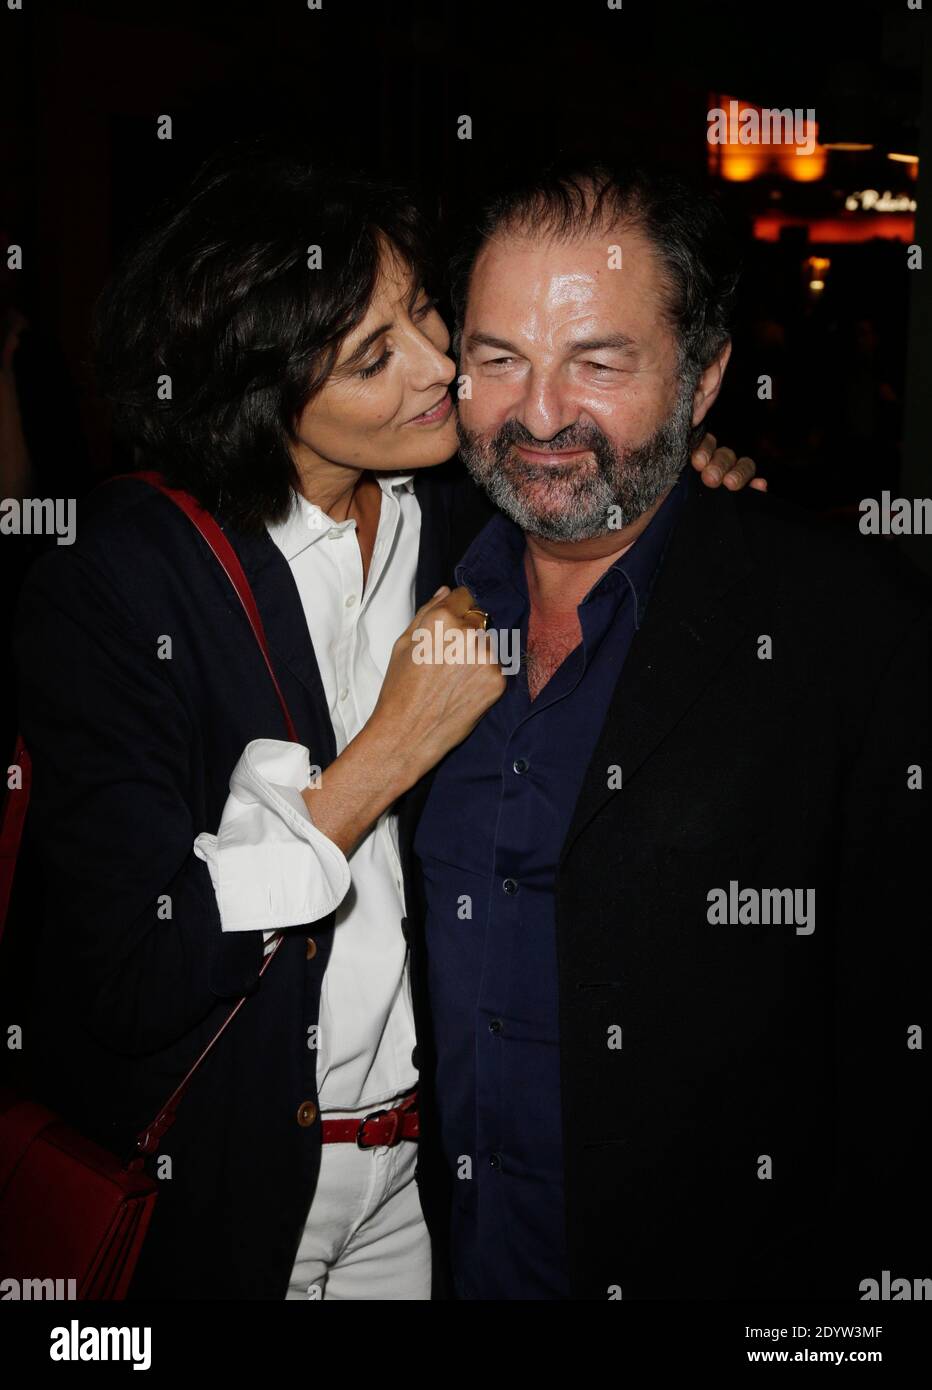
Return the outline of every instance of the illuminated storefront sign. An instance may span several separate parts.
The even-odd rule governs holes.
[[[857,211],[883,213],[914,213],[917,206],[916,200],[905,194],[894,195],[888,189],[881,193],[876,189],[863,189],[848,195],[845,200],[845,209],[852,212]]]

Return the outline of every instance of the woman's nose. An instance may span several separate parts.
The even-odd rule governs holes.
[[[456,363],[442,347],[438,347],[425,333],[415,328],[408,347],[410,365],[411,383],[418,392],[439,384],[449,386],[456,374]]]
[[[456,365],[453,359],[425,338],[423,344],[418,346],[411,370],[412,385],[417,389],[425,389],[439,383],[447,386],[453,379],[456,373]]]

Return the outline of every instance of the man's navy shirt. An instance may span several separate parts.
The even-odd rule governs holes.
[[[455,1288],[461,1299],[562,1299],[569,1295],[563,1193],[555,907],[555,871],[581,786],[635,631],[643,620],[649,593],[686,492],[687,478],[682,474],[644,532],[595,584],[578,607],[583,639],[531,702],[523,657],[530,609],[524,566],[525,536],[517,525],[499,513],[483,529],[456,570],[456,582],[467,586],[495,629],[520,629],[522,662],[520,673],[507,677],[505,692],[466,740],[440,763],[415,838],[426,890],[429,986],[437,1049],[437,1095],[444,1151],[454,1176],[452,1247]]]

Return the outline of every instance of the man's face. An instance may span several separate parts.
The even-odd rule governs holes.
[[[551,540],[576,541],[604,534],[610,527],[628,526],[670,488],[687,460],[694,415],[694,383],[679,381],[677,339],[662,312],[660,265],[643,233],[620,227],[600,235],[564,243],[512,233],[491,241],[480,252],[472,273],[462,341],[461,371],[471,378],[471,399],[461,399],[459,413],[461,452],[469,470],[501,508],[526,530]]]

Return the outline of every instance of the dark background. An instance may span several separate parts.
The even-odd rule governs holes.
[[[211,6],[176,0],[23,0],[19,11],[0,0],[0,246],[22,245],[25,268],[13,274],[0,254],[0,322],[13,306],[28,320],[13,367],[33,472],[28,495],[81,498],[100,477],[131,463],[114,445],[89,369],[87,335],[92,306],[117,258],[168,192],[222,141],[276,127],[303,134],[322,159],[410,182],[451,238],[461,230],[485,185],[558,150],[609,153],[659,165],[719,192],[744,241],[746,262],[731,366],[710,423],[722,442],[754,457],[774,492],[857,525],[857,501],[886,489],[909,497],[932,494],[932,396],[927,351],[932,333],[932,270],[907,270],[907,245],[916,241],[932,254],[927,192],[932,172],[932,18],[901,0],[858,2],[624,0],[620,11],[601,0],[468,0],[326,0],[317,12],[301,0],[231,0]],[[821,140],[870,144],[868,151],[829,151],[821,178],[804,184],[770,170],[746,182],[717,178],[706,141],[706,112],[724,96],[771,108],[815,108]],[[6,617],[0,635],[0,735],[11,752],[17,725],[7,623],[23,573],[48,539],[0,535],[0,573]],[[914,219],[844,213],[844,194],[863,188],[909,192],[919,204]],[[19,975],[9,938],[0,973],[0,991]],[[812,291],[811,256],[829,260],[823,291]],[[902,546],[931,571],[929,537]],[[173,139],[156,139],[157,117],[172,116]],[[777,213],[790,223],[768,240],[763,224]],[[773,401],[758,400],[757,379],[773,377]],[[472,140],[457,139],[458,117],[472,117]],[[918,165],[892,163],[891,150],[920,156]]]
[[[773,490],[814,509],[844,513],[857,525],[857,501],[887,488],[910,496],[929,494],[932,416],[923,358],[932,307],[926,272],[907,270],[907,244],[921,240],[931,159],[912,165],[890,162],[889,151],[929,154],[927,17],[905,3],[658,4],[655,0],[624,0],[620,11],[601,0],[563,0],[559,4],[329,0],[310,11],[305,0],[230,0],[216,6],[97,0],[22,0],[22,11],[0,8],[0,241],[23,245],[23,271],[0,270],[0,318],[12,304],[28,319],[14,367],[33,471],[30,496],[82,496],[97,479],[130,463],[114,444],[89,371],[87,335],[92,304],[118,256],[167,193],[218,145],[240,134],[279,128],[304,134],[321,159],[407,181],[454,236],[488,184],[555,151],[604,151],[674,170],[720,194],[745,243],[745,268],[731,367],[711,424],[722,442],[754,457]],[[815,108],[821,139],[869,142],[871,151],[828,151],[822,178],[808,184],[770,172],[742,183],[721,179],[710,166],[706,112],[727,96],[760,106]],[[915,218],[843,213],[844,194],[868,187],[909,193],[919,202]],[[24,566],[46,540],[0,536],[8,600],[14,596]],[[812,291],[811,255],[830,259],[822,292]],[[767,240],[761,228],[774,211],[797,221]],[[773,401],[758,400],[758,376],[773,377]],[[172,116],[173,139],[157,139],[157,117]],[[458,117],[472,117],[472,140],[457,138]],[[904,543],[921,563],[929,540]],[[9,742],[15,713],[3,722]]]

